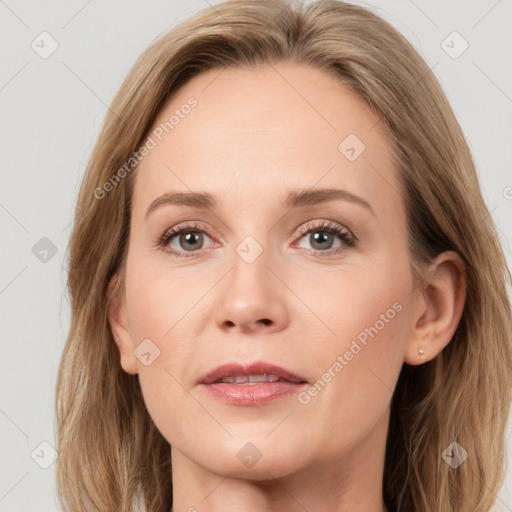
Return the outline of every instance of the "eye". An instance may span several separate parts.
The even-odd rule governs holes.
[[[203,225],[192,224],[188,224],[172,228],[163,234],[157,241],[158,245],[167,249],[172,253],[179,257],[187,257],[187,253],[194,253],[204,248],[205,241],[212,240],[205,232],[206,231]]]
[[[305,247],[301,244],[298,245],[301,248],[329,254],[342,252],[347,247],[353,247],[356,241],[355,236],[347,229],[335,223],[328,221],[323,221],[319,223],[308,224],[299,230],[301,236],[300,241],[304,240],[310,247]]]
[[[336,223],[324,220],[320,222],[310,222],[298,230],[301,235],[297,246],[301,249],[312,251],[316,254],[328,256],[342,252],[348,247],[354,247],[358,239],[347,229]],[[206,246],[214,244],[219,245],[206,234],[207,230],[205,224],[192,223],[171,228],[156,240],[156,245],[178,257],[188,257],[193,256]],[[309,246],[304,248],[303,239]]]

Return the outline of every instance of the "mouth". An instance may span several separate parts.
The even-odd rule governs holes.
[[[276,365],[262,362],[257,362],[245,365],[234,363],[226,364],[216,368],[200,378],[198,382],[212,398],[234,405],[260,405],[278,398],[292,395],[298,392],[309,383],[304,378]]]

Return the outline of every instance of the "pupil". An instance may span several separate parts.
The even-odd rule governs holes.
[[[332,245],[332,239],[331,237],[330,243],[326,244],[324,243],[330,239],[328,238],[333,236],[331,235],[333,234],[322,232],[317,232],[313,234],[313,238],[314,240],[312,244],[312,245],[315,249],[314,244],[320,244],[320,248],[330,248]]]
[[[194,232],[190,232],[182,235],[182,242],[184,241],[187,243],[183,245],[186,250],[186,244],[192,245],[202,241],[202,236],[200,233]],[[196,247],[192,247],[193,250]],[[200,242],[198,245],[201,246]]]

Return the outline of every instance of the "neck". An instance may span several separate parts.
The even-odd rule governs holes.
[[[317,512],[387,512],[382,498],[382,486],[388,418],[386,414],[364,440],[348,452],[331,460],[311,461],[301,468],[300,463],[294,464],[296,470],[276,477],[271,468],[267,468],[257,479],[238,478],[231,477],[229,469],[224,475],[214,473],[196,463],[174,448],[170,451],[173,470],[173,512],[252,512],[256,510],[263,512],[303,512],[308,509]]]

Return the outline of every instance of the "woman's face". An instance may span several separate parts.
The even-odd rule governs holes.
[[[377,115],[358,97],[326,73],[304,65],[282,63],[242,70],[213,70],[192,78],[163,108],[154,123],[149,150],[136,172],[124,296],[120,310],[114,315],[124,371],[138,373],[148,411],[160,431],[180,456],[213,472],[258,479],[282,476],[306,468],[322,467],[329,460],[383,453],[390,402],[414,325],[412,283],[404,206],[396,173],[390,158],[390,140]],[[182,228],[184,233],[167,236],[171,229]]]

